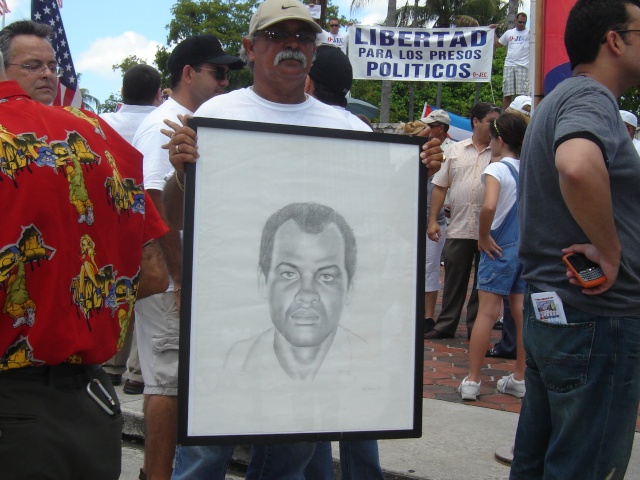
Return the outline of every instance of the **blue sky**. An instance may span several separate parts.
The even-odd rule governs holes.
[[[171,19],[171,7],[176,4],[176,0],[64,0],[61,13],[76,71],[82,74],[80,86],[88,89],[92,95],[103,101],[112,93],[119,92],[121,85],[121,73],[112,71],[112,65],[116,64],[129,55],[136,55],[152,64],[157,46],[166,44],[167,32],[166,27]],[[362,24],[372,24],[381,22],[385,18],[387,1],[383,0],[372,0],[370,7],[357,11],[354,15]],[[10,12],[5,19],[6,25],[17,20],[30,18],[31,0],[7,0]],[[333,4],[338,5],[341,14],[349,18],[350,0],[334,0]],[[529,4],[527,0],[522,10],[529,12]]]

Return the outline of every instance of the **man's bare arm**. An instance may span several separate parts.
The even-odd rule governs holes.
[[[616,280],[620,262],[621,248],[615,226],[608,172],[602,152],[594,142],[586,139],[576,138],[562,143],[556,151],[555,164],[559,174],[559,186],[565,202],[572,216],[589,239],[592,245],[572,246],[569,250],[584,253],[593,261],[600,265],[608,281],[594,289],[584,289],[584,293],[596,294],[606,291]]]
[[[440,228],[437,222],[439,212],[443,207],[448,187],[443,187],[436,185],[434,185],[430,201],[427,234],[429,239],[436,242],[440,240],[441,235]]]
[[[141,299],[151,295],[164,292],[168,287],[169,283],[167,270],[164,258],[159,242],[153,241],[143,247],[140,271],[140,277],[138,289],[137,299]]]
[[[182,246],[179,231],[179,229],[173,228],[168,222],[162,198],[162,191],[153,189],[147,191],[162,218],[169,225],[169,232],[159,239],[160,244],[164,255],[169,275],[173,280],[176,289],[180,289],[182,270]]]
[[[179,230],[183,229],[183,217],[184,201],[183,184],[178,184],[175,174],[167,180],[163,190],[162,199],[165,211],[167,224],[171,229]]]

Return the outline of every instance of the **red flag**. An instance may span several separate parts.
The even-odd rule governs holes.
[[[7,5],[6,0],[0,0],[0,14],[5,15],[6,13],[10,13],[10,10]]]
[[[576,2],[576,0],[544,0],[544,23],[543,44],[542,67],[544,82],[544,95],[548,94],[555,86],[563,80],[571,75],[571,71],[568,56],[564,44],[564,33],[569,12]]]
[[[34,22],[48,25],[53,29],[52,43],[56,56],[57,61],[59,66],[64,72],[58,84],[58,94],[53,104],[56,105],[82,107],[82,96],[77,81],[77,77],[73,63],[58,5],[63,2],[58,1],[57,3],[50,0],[32,0],[32,4],[31,15]]]

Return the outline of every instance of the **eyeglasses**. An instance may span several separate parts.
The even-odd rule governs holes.
[[[522,24],[526,24],[526,21],[518,21],[515,23]]]
[[[220,68],[211,69],[203,67],[198,67],[199,69],[208,71],[213,73],[214,78],[218,81],[222,81],[229,80],[230,76],[230,72],[231,71]]]
[[[443,126],[443,124],[435,122],[434,122],[427,125],[431,128],[435,128]]]
[[[33,64],[24,64],[8,63],[7,65],[19,66],[20,67],[28,70],[31,75],[44,75],[48,69],[58,77],[62,77],[64,74],[64,69],[60,67],[56,64],[44,65],[39,63]]]
[[[333,27],[338,27],[341,25],[337,24],[331,24],[328,26]]]
[[[636,32],[636,33],[640,32],[640,30],[638,29],[628,29],[626,30],[614,30],[615,32],[620,34],[625,33],[629,33]]]
[[[272,30],[262,30],[261,33],[267,40],[277,42],[281,42],[289,39],[289,37],[293,36],[297,42],[306,43],[306,44],[315,42],[317,37],[315,33],[311,31],[307,30],[303,30],[296,32],[290,32],[285,29],[274,29]]]
[[[613,30],[611,31],[615,32],[619,34],[630,33],[636,32],[636,33],[640,32],[640,29],[624,29],[620,30]],[[601,41],[600,43],[603,44],[607,42],[607,35],[605,35],[605,36]]]

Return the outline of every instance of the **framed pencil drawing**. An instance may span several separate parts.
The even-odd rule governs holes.
[[[423,347],[422,333],[426,204],[426,168],[419,162],[420,141],[411,137],[324,129],[198,118],[189,121],[197,131],[200,159],[185,172],[184,268],[182,286],[179,395],[179,442],[188,444],[417,437],[421,435]]]

